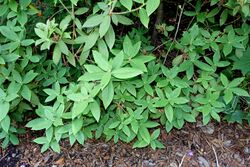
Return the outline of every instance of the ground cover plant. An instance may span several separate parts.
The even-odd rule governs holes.
[[[173,128],[181,129],[185,123],[194,123],[200,118],[205,126],[211,121],[246,122],[250,123],[249,102],[250,104],[249,92],[250,57],[249,38],[250,0],[225,0],[195,1],[189,0],[173,2],[165,0],[106,0],[102,1],[86,0],[56,0],[52,1],[10,0],[0,0],[0,113],[0,137],[3,148],[7,147],[10,143],[15,145],[19,143],[18,136],[29,129],[42,136],[36,138],[34,142],[42,145],[41,150],[43,152],[50,148],[56,152],[60,152],[60,140],[69,139],[71,146],[76,142],[83,144],[85,140],[103,138],[116,142],[120,140],[128,143],[133,142],[133,147],[138,148],[150,146],[154,149],[165,147],[158,139],[161,128],[165,128],[168,134]],[[177,15],[175,20],[166,19],[172,15]]]

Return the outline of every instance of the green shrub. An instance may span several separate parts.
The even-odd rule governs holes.
[[[155,18],[155,12],[160,4],[168,4],[168,1],[152,0],[107,0],[101,1],[59,0],[49,1],[42,4],[38,2],[29,0],[0,0],[0,67],[0,139],[2,139],[2,147],[7,147],[9,143],[19,144],[18,135],[26,132],[24,126],[34,131],[43,131],[44,135],[35,139],[34,142],[43,145],[41,151],[45,151],[51,147],[55,152],[60,152],[60,140],[67,138],[72,146],[76,142],[82,144],[88,139],[104,137],[107,141],[112,139],[116,142],[121,141],[134,143],[133,147],[138,148],[150,146],[154,149],[165,147],[158,139],[162,125],[168,133],[174,128],[181,129],[186,122],[194,123],[201,118],[204,124],[208,124],[212,119],[219,121],[223,119],[229,122],[235,122],[242,123],[243,119],[250,123],[248,86],[250,70],[249,23],[250,13],[249,8],[250,0],[229,0],[225,1],[213,0],[204,2],[200,0],[194,1],[186,0],[178,11],[179,17],[176,24],[171,25],[163,20],[160,24],[156,25],[162,44],[154,48],[150,42],[151,32],[154,28],[154,24],[150,17]],[[189,26],[184,24],[186,31],[180,30],[182,16],[190,20]],[[164,54],[154,54],[162,45]],[[42,12],[44,5],[47,12]],[[174,39],[170,38],[174,32]]]

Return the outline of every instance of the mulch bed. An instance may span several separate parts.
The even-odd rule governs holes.
[[[246,125],[229,124],[225,123],[211,123],[206,126],[202,126],[199,122],[195,124],[188,124],[181,130],[174,130],[168,134],[162,128],[161,140],[167,148],[153,151],[151,148],[137,149],[132,149],[132,145],[120,142],[117,144],[110,142],[91,140],[87,141],[84,146],[77,144],[75,144],[72,148],[67,141],[61,142],[61,153],[59,154],[48,151],[43,154],[40,153],[40,146],[29,141],[32,139],[22,139],[21,144],[15,147],[11,146],[5,150],[0,150],[0,167],[48,167],[112,167],[193,167],[245,167],[250,166],[250,127]]]

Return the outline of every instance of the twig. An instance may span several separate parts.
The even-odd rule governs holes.
[[[176,40],[177,35],[179,31],[179,28],[180,24],[184,9],[185,5],[185,1],[181,9],[181,11],[178,22],[176,30],[173,41],[172,42],[168,50],[164,59],[163,64],[165,64],[166,60],[171,49],[173,45],[173,44]]]
[[[212,144],[212,148],[216,159],[216,166],[219,167],[220,167],[219,164],[217,154]]]
[[[182,158],[181,163],[180,162],[179,167],[181,167],[183,163],[186,156],[186,152]]]

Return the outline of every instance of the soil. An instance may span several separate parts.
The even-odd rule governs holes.
[[[219,167],[245,167],[250,166],[250,127],[246,125],[231,124],[223,123],[211,123],[206,126],[202,126],[199,122],[195,124],[188,124],[181,130],[174,130],[168,134],[162,128],[161,140],[166,147],[165,149],[152,150],[151,148],[137,149],[132,149],[132,144],[127,144],[120,142],[114,145],[113,141],[107,142],[99,140],[89,140],[82,146],[76,143],[72,148],[66,140],[61,143],[61,154],[54,153],[50,150],[42,154],[40,152],[40,146],[33,143],[28,139],[23,138],[19,146],[11,146],[5,150],[0,150],[0,167],[69,167],[153,167]]]

